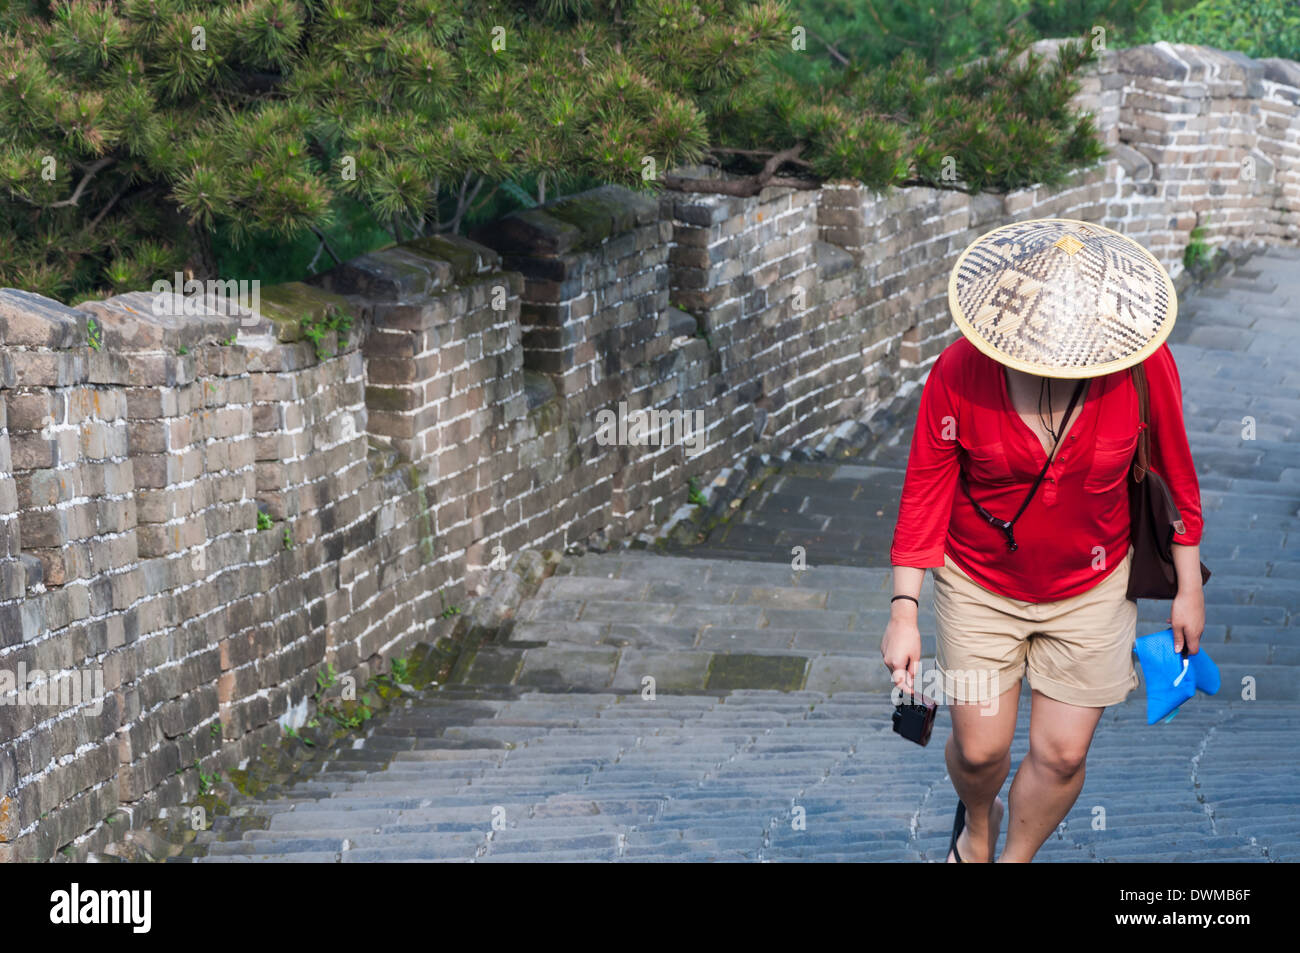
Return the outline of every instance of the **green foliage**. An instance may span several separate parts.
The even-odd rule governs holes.
[[[327,663],[327,667],[319,671],[316,676],[316,680],[317,690],[313,697],[318,703],[324,694],[336,684],[337,678],[337,673],[332,663]]]
[[[1195,279],[1200,280],[1213,270],[1218,260],[1218,250],[1211,248],[1205,240],[1206,230],[1203,223],[1194,227],[1189,234],[1189,241],[1184,251],[1183,260],[1184,267]]]
[[[1146,41],[1138,38],[1157,23],[1162,15],[1162,6],[1159,0],[1016,0],[1016,6],[1023,12],[1024,20],[1037,37],[1048,38],[1084,35],[1091,40],[1094,27],[1105,28],[1105,43],[1108,48],[1132,47]]]
[[[393,680],[399,683],[405,683],[409,680],[410,674],[410,663],[409,659],[403,658],[394,658],[391,663],[390,669]]]
[[[220,779],[220,772],[217,771],[210,774],[206,773],[202,770],[200,761],[196,759],[194,763],[194,768],[198,772],[199,782],[199,796],[203,796],[209,793],[213,787]]]
[[[1280,57],[1300,60],[1300,4],[1293,0],[1252,0],[1248,3],[1226,3],[1221,0],[1203,0],[1195,5],[1160,16],[1135,42],[1142,43],[1164,40],[1173,43],[1191,43],[1240,52],[1254,58]]]
[[[1060,183],[1071,169],[1092,164],[1105,155],[1090,114],[1073,110],[1069,101],[1078,91],[1077,71],[1097,58],[1091,46],[1080,42],[1064,43],[1051,63],[1028,50],[1028,34],[1005,35],[1005,47],[982,59],[936,74],[917,53],[905,51],[884,67],[843,69],[816,89],[804,79],[774,74],[755,84],[751,97],[717,116],[717,139],[756,149],[766,142],[794,139],[809,144],[802,158],[810,172],[821,179],[855,179],[883,192],[887,187],[918,184],[976,192]]]
[[[256,524],[256,528],[260,531],[270,529],[273,524],[271,516],[265,512],[259,511],[257,515]]]
[[[286,525],[283,530],[282,538],[283,544],[285,550],[294,550],[294,544],[290,527]]]
[[[706,496],[702,492],[697,485],[695,477],[691,477],[688,481],[688,500],[691,505],[706,505],[708,501]]]
[[[1183,260],[1184,265],[1189,271],[1193,270],[1207,258],[1209,250],[1207,245],[1203,240],[1205,231],[1202,227],[1198,226],[1193,228],[1189,236],[1189,241],[1184,251]]]
[[[88,344],[94,351],[99,351],[102,346],[102,330],[92,316],[87,319],[87,332]]]
[[[822,84],[845,66],[861,69],[886,66],[899,56],[908,52],[931,68],[954,65],[991,52],[1003,38],[1003,30],[1020,14],[1023,4],[1012,0],[986,0],[977,4],[956,0],[933,0],[924,4],[909,0],[804,0],[796,3],[799,24],[808,30],[809,54],[791,53],[781,64],[795,74],[802,74]]]
[[[348,730],[354,730],[360,727],[374,715],[371,697],[363,696],[353,705],[325,705],[320,708],[320,712],[330,719],[340,728]]]
[[[297,278],[382,243],[441,232],[604,181],[654,189],[663,171],[707,159],[710,149],[802,150],[798,163],[807,175],[856,178],[876,188],[934,180],[937,160],[952,155],[963,184],[940,178],[943,187],[996,188],[1057,179],[1065,169],[1096,158],[1090,128],[1063,105],[1078,58],[1039,82],[1008,66],[995,49],[1008,40],[1004,17],[1024,15],[1023,0],[960,5],[947,0],[916,10],[902,0],[813,4],[855,16],[880,41],[845,68],[821,47],[787,55],[797,18],[783,0],[544,0],[246,0],[238,4],[188,0],[59,1],[0,6],[0,281],[69,301],[140,288],[186,267],[197,277]],[[934,63],[964,61],[977,52],[996,56],[1001,72],[972,67],[965,76],[935,75]]]
[[[319,225],[320,235],[307,230],[290,240],[269,233],[252,232],[237,245],[233,242],[228,228],[219,222],[212,235],[213,250],[223,277],[231,279],[259,280],[268,285],[298,280],[305,276],[326,270],[337,263],[322,243],[322,237],[334,254],[344,261],[392,243],[393,236],[362,203],[345,195],[336,195],[331,203],[329,217]],[[466,219],[467,226],[476,217]]]
[[[787,33],[782,6],[772,0],[645,0],[620,4],[463,0],[251,0],[238,4],[188,0],[61,1],[6,4],[0,11],[0,194],[0,280],[61,298],[146,287],[154,277],[191,265],[201,278],[216,273],[215,245],[238,250],[255,238],[289,244],[316,237],[360,205],[390,240],[459,229],[466,218],[495,199],[503,182],[533,181],[540,198],[576,181],[617,181],[640,187],[647,156],[660,169],[704,156],[707,106],[753,73]]]
[[[366,694],[355,702],[344,701],[338,704],[327,699],[326,695],[337,683],[337,673],[332,663],[328,663],[325,669],[318,671],[316,678],[317,689],[312,696],[312,701],[316,704],[317,712],[333,721],[339,728],[351,730],[359,727],[374,715],[372,699]]]
[[[323,316],[315,317],[309,314],[302,317],[300,321],[301,332],[303,337],[313,342],[318,362],[333,356],[333,352],[324,345],[324,338],[331,333],[337,333],[340,339],[345,337],[352,327],[352,316],[339,308],[327,307]]]
[[[822,84],[843,68],[866,69],[886,66],[905,53],[919,59],[929,71],[944,70],[995,52],[1015,30],[1029,39],[1083,37],[1091,41],[1095,27],[1104,27],[1108,46],[1133,45],[1133,32],[1154,23],[1162,12],[1158,0],[982,0],[976,4],[963,0],[835,0],[795,0],[796,20],[808,30],[809,56],[791,52],[782,59],[782,68]]]

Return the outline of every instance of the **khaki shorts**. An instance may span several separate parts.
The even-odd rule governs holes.
[[[934,608],[937,624],[937,665],[948,700],[985,701],[1009,689],[1026,673],[1031,688],[1059,701],[1083,707],[1104,707],[1122,702],[1139,683],[1131,654],[1136,639],[1137,603],[1125,597],[1133,551],[1131,546],[1122,564],[1091,589],[1072,597],[1052,602],[1032,603],[1009,598],[979,586],[945,554],[945,566],[934,569]]]

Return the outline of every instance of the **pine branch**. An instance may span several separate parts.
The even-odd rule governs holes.
[[[330,256],[336,264],[341,264],[342,260],[338,254],[334,251],[323,232],[319,227],[314,225],[309,226],[312,233],[319,239],[320,245]],[[317,254],[319,255],[319,248]]]
[[[821,180],[813,178],[794,178],[775,175],[776,171],[785,163],[795,161],[806,146],[801,143],[795,146],[771,155],[761,171],[753,175],[735,179],[709,179],[679,176],[667,174],[662,177],[663,188],[676,191],[721,194],[743,197],[756,195],[767,187],[788,187],[803,190],[815,190],[821,187]]]
[[[709,149],[710,153],[739,155],[754,158],[763,158],[770,157],[776,154],[773,150],[758,150],[716,146]],[[785,160],[791,164],[806,168],[813,168],[812,163],[799,158],[792,157]]]
[[[46,209],[50,209],[73,206],[77,205],[83,192],[89,183],[99,171],[115,162],[115,157],[107,156],[85,166],[86,172],[74,191],[71,197],[43,207],[38,203],[32,201],[19,193],[19,197],[32,204]]]
[[[808,30],[809,34],[824,46],[834,59],[838,61],[845,66],[853,66],[852,62],[832,44],[814,31]]]
[[[184,219],[197,213],[203,235],[190,231],[190,260],[199,272],[214,268],[213,230],[275,247],[264,236],[311,230],[329,203],[344,195],[362,204],[398,240],[457,231],[510,194],[526,204],[543,203],[579,181],[610,181],[610,161],[643,154],[690,155],[705,165],[761,171],[715,179],[662,175],[659,188],[750,197],[767,187],[815,190],[828,178],[850,177],[878,189],[913,184],[958,191],[1016,188],[1026,177],[1042,181],[1092,160],[1095,129],[1077,130],[1067,81],[1079,68],[1066,49],[1049,75],[1039,75],[1004,56],[953,75],[952,62],[965,62],[970,39],[950,44],[933,24],[978,25],[985,42],[1022,48],[959,0],[937,0],[934,13],[918,19],[893,2],[848,5],[810,34],[825,50],[810,61],[825,85],[800,85],[768,62],[786,45],[795,14],[771,0],[731,0],[710,6],[749,17],[750,27],[733,34],[726,22],[658,22],[645,14],[658,4],[556,0],[540,8],[505,59],[462,44],[462,21],[415,29],[402,8],[412,4],[338,4],[350,15],[328,22],[296,4],[283,29],[300,32],[267,38],[244,26],[235,31],[237,49],[206,63],[177,50],[188,38],[169,15],[156,14],[133,37],[132,55],[103,64],[94,91],[82,67],[82,54],[49,56],[68,38],[51,13],[31,13],[32,31],[15,42],[46,65],[37,93],[49,85],[87,95],[75,127],[56,116],[14,129],[13,144],[46,151],[51,120],[65,135],[108,142],[101,153],[83,149],[62,166],[57,183],[9,182],[0,201],[0,237],[22,260],[13,272],[42,287],[57,279],[76,295],[127,279],[116,260],[140,262],[135,250],[155,240],[161,221],[182,229]],[[921,180],[916,167],[898,169],[901,157],[966,152],[980,174],[959,184]],[[359,183],[335,184],[325,164],[344,154],[355,161],[361,178],[391,165],[393,188],[382,194]],[[538,159],[520,143],[551,141],[558,123],[573,148]],[[709,140],[804,144],[787,150],[714,146]],[[64,267],[80,250],[112,244],[112,254],[87,250],[80,267]],[[535,175],[532,196],[526,201],[510,187]],[[327,242],[317,248],[316,264],[341,258]],[[883,67],[873,66],[880,54],[905,51]],[[101,90],[122,88],[124,95],[98,99]],[[859,27],[878,35],[858,45]],[[55,248],[58,264],[46,264],[46,249]],[[189,119],[201,111],[212,116],[196,125]],[[1007,28],[1023,29],[1025,10]],[[681,100],[665,112],[664,94]]]
[[[494,185],[491,189],[480,198],[477,205],[473,206],[468,210],[467,214],[473,215],[480,211],[494,197],[501,187],[500,183]]]
[[[99,224],[119,200],[131,188],[131,183],[128,178],[119,190],[113,195],[109,201],[100,211],[93,220],[86,225],[83,229],[83,233],[88,234],[94,231]]]
[[[457,208],[447,230],[451,233],[458,233],[461,221],[473,200],[481,188],[485,180],[480,175],[475,183],[472,190],[467,191],[471,178],[475,176],[472,171],[467,170],[461,184],[457,202]]]

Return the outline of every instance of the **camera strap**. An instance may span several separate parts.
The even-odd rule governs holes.
[[[1044,465],[1016,513],[1010,520],[999,519],[976,501],[971,493],[964,471],[959,470],[959,482],[964,492],[982,518],[1004,534],[1010,552],[1019,549],[1014,537],[1013,527],[1015,523],[1025,511],[1050,467],[1058,446],[1070,421],[1070,417],[1083,390],[1086,381],[1081,379],[1076,385],[1062,421],[1062,429],[1058,433]]]

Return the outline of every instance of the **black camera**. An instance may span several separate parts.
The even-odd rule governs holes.
[[[892,716],[893,730],[905,738],[923,746],[928,745],[937,709],[937,703],[921,697],[920,702],[913,694],[911,703],[901,703],[896,706]]]

